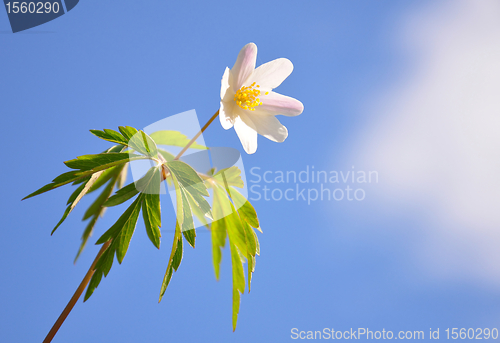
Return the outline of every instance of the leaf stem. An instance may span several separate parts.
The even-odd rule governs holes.
[[[50,343],[57,332],[71,311],[83,292],[93,275],[95,270],[95,267],[99,259],[106,249],[108,248],[112,241],[109,240],[102,246],[99,252],[93,262],[87,273],[72,297],[63,311],[53,326],[44,340],[43,343]]]
[[[199,137],[208,127],[219,114],[219,110],[218,110],[201,129],[191,140],[179,153],[174,159],[174,160],[178,160],[185,152]]]

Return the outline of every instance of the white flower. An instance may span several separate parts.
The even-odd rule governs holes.
[[[232,69],[226,68],[221,83],[221,100],[219,114],[221,124],[226,130],[234,126],[236,132],[247,154],[253,154],[257,148],[257,133],[275,142],[282,142],[288,137],[288,131],[275,116],[279,114],[290,116],[297,116],[303,112],[303,104],[296,99],[273,92],[272,89],[276,88],[289,76],[293,69],[293,65],[291,61],[285,58],[280,58],[262,65],[255,69],[257,50],[257,46],[253,43],[249,43],[242,48]]]

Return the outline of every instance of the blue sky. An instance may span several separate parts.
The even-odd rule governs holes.
[[[53,236],[49,234],[63,212],[70,188],[62,188],[26,201],[19,200],[66,170],[62,162],[83,154],[97,153],[109,146],[87,131],[126,125],[142,128],[166,117],[195,108],[202,125],[219,107],[220,80],[226,66],[232,66],[241,47],[250,41],[258,45],[257,65],[283,56],[294,62],[294,72],[276,91],[302,100],[306,110],[296,118],[280,117],[290,136],[281,145],[260,137],[256,154],[246,156],[233,129],[225,131],[216,120],[204,134],[206,144],[240,149],[249,180],[256,180],[247,171],[256,166],[263,171],[303,171],[308,167],[328,171],[378,171],[379,182],[324,184],[329,188],[362,188],[366,195],[363,201],[253,201],[264,233],[259,235],[261,246],[250,294],[243,294],[237,330],[231,329],[231,278],[228,248],[224,251],[220,282],[214,278],[209,234],[200,228],[195,249],[188,248],[161,304],[156,303],[170,251],[175,216],[168,198],[164,198],[162,247],[158,252],[149,241],[140,222],[122,266],[117,263],[87,303],[78,302],[53,342],[256,342],[291,342],[291,330],[357,329],[409,331],[439,329],[443,340],[446,328],[494,328],[500,318],[499,201],[499,141],[500,33],[498,2],[450,1],[284,1],[280,2],[254,1],[240,6],[230,1],[207,2],[123,1],[119,4],[85,0],[61,18],[24,32],[11,34],[6,12],[0,11],[0,96],[2,105],[4,160],[2,165],[3,193],[0,202],[3,238],[0,242],[2,279],[0,286],[0,334],[3,342],[41,342],[68,301],[99,249],[92,244],[116,219],[122,208],[111,208],[99,222],[91,242],[76,265],[72,265],[85,224],[80,221],[89,199],[82,202]],[[296,188],[296,184],[271,184],[270,189]],[[319,183],[299,184],[300,188],[319,189]]]

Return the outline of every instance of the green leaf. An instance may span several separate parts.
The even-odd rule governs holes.
[[[152,211],[148,206],[146,203],[148,202],[148,195],[150,194],[146,194],[145,201],[142,202],[142,216],[144,220],[144,225],[146,228],[146,232],[148,235],[149,239],[153,245],[159,249],[160,249],[160,239],[161,235],[160,230],[157,225],[154,225],[151,223],[152,219]]]
[[[177,131],[162,130],[151,133],[151,138],[155,141],[157,145],[165,145],[172,146],[185,147],[191,140],[186,136]],[[189,148],[198,149],[206,149],[206,147],[197,143],[193,143]]]
[[[86,302],[90,297],[99,284],[102,278],[102,272],[100,271],[95,271],[88,285],[86,293],[84,297],[84,302]]]
[[[94,173],[114,166],[119,164],[129,162],[125,160],[120,161],[109,164],[99,166],[92,169],[83,171],[77,170],[72,171],[64,173],[55,178],[52,183],[46,185],[22,199],[23,200],[40,194],[59,187],[75,181],[80,179],[88,177]],[[130,160],[148,159],[148,157],[137,155],[138,157],[133,156]]]
[[[241,177],[241,172],[239,168],[233,165],[232,167],[220,170],[213,177],[217,183],[224,187],[232,186],[240,188],[244,188],[244,183]]]
[[[248,290],[249,294],[251,290],[251,285],[252,275],[255,270],[255,264],[256,260],[254,256],[250,255],[249,256],[248,260],[247,258],[248,263],[247,268]]]
[[[166,163],[167,167],[170,171],[176,192],[177,212],[177,221],[185,238],[192,247],[194,247],[196,234],[194,227],[192,208],[198,208],[204,214],[211,217],[210,205],[202,196],[210,196],[203,181],[198,175],[195,170],[185,163],[180,161],[172,161]]]
[[[85,188],[87,180],[78,187],[70,196],[66,204],[67,205],[68,205],[74,202],[83,189]]]
[[[207,217],[211,219],[212,219],[211,211],[210,209],[210,205],[205,201],[208,206],[208,212],[204,212],[196,202],[190,193],[187,193],[187,196],[190,207],[192,211],[192,213],[198,220],[201,224],[208,228],[209,228],[209,223],[208,225]]]
[[[170,281],[174,270],[177,271],[178,268],[182,259],[183,250],[182,241],[182,237],[179,225],[177,224],[176,226],[172,249],[165,274],[163,279],[159,299],[160,303],[162,299]]]
[[[225,217],[227,225],[227,229],[229,240],[231,243],[235,245],[243,256],[247,256],[247,248],[246,237],[242,222],[232,204],[230,204],[234,212]]]
[[[74,261],[75,264],[77,261],[84,249],[90,236],[92,235],[93,229],[99,217],[99,215],[94,215],[87,225],[82,235],[81,239],[81,243],[78,251]]]
[[[119,126],[119,130],[126,140],[128,142],[138,131],[138,130],[132,127],[128,126]]]
[[[97,241],[96,244],[102,244],[109,240],[114,238],[118,236],[121,231],[130,220],[134,216],[136,211],[140,210],[140,203],[142,200],[141,194],[127,209],[119,218],[111,228],[106,231]]]
[[[83,174],[78,171],[71,171],[62,174],[56,177],[51,183],[46,185],[42,187],[36,191],[23,198],[22,201],[29,198],[43,193],[59,187],[88,176],[92,174],[92,173]]]
[[[242,221],[241,221],[243,229],[244,228],[246,243],[247,251],[247,255],[255,256],[257,251],[257,238],[254,231],[253,230],[246,222]]]
[[[112,193],[115,186],[119,181],[123,172],[126,172],[125,165],[124,165],[113,168],[112,167],[113,173],[108,181],[106,186],[103,191],[94,201],[89,207],[81,220],[85,220],[96,214],[101,212],[104,203],[108,200]],[[102,178],[102,174],[96,182],[97,183]],[[91,190],[95,187],[92,185]],[[104,175],[108,170],[103,173]]]
[[[82,170],[83,171],[92,170],[99,167],[99,170],[104,170],[123,163],[127,163],[129,160],[144,159],[144,156],[124,152],[122,153],[106,153],[87,155],[80,156],[75,159],[64,162],[69,168]]]
[[[183,242],[181,237],[179,235],[179,238],[175,252],[175,253],[172,260],[172,268],[176,271],[177,271],[179,267],[182,260],[183,254]]]
[[[128,139],[126,139],[119,133],[115,131],[107,129],[104,129],[104,131],[96,130],[90,130],[91,133],[100,138],[108,141],[124,145],[127,145],[128,141]]]
[[[180,184],[185,188],[189,190],[189,192],[193,194],[197,192],[202,195],[209,196],[209,194],[203,181],[199,176],[194,169],[187,164],[181,161],[175,161],[166,162],[166,164],[171,173],[175,175]]]
[[[102,256],[102,257],[99,262],[101,262],[99,265],[99,270],[103,270],[102,271],[105,277],[108,275],[113,263],[116,249],[117,241],[113,241],[110,247]]]
[[[93,192],[101,187],[118,174],[119,174],[126,165],[124,164],[122,165],[121,165],[104,170],[97,180],[94,183],[87,193],[88,194]]]
[[[222,248],[224,248],[225,244],[227,228],[228,226],[226,216],[231,213],[231,208],[229,203],[229,199],[225,196],[225,192],[217,187],[214,190],[213,209],[212,209],[214,220],[211,225],[212,250],[214,270],[216,278],[219,281],[220,273],[220,265],[222,258]]]
[[[158,151],[155,142],[145,133],[141,130],[132,136],[129,141],[129,146],[133,149],[149,157],[156,158],[158,154]]]
[[[134,182],[133,182],[128,185],[120,189],[104,203],[103,207],[112,207],[121,204],[130,199],[139,193]]]
[[[243,219],[254,228],[259,228],[260,226],[256,212],[254,208],[250,202],[241,194],[235,189],[229,186],[229,194],[234,203],[241,218]]]
[[[246,257],[248,262],[247,274],[248,284],[248,292],[250,292],[252,276],[252,274],[255,270],[255,265],[256,261],[255,256],[256,254],[260,254],[260,250],[257,236],[255,232],[251,226],[242,219],[242,224],[244,228],[245,232],[247,247],[247,253]]]
[[[119,181],[122,175],[122,173],[126,173],[126,165],[122,165],[122,170],[116,170],[114,175],[101,193],[89,207],[84,215],[83,220],[85,220],[92,217],[85,229],[82,235],[82,241],[77,254],[75,258],[74,262],[75,264],[83,250],[87,243],[89,237],[92,235],[93,229],[99,217],[103,215],[105,208],[103,205],[113,192],[115,186]]]
[[[196,212],[202,217],[207,217],[213,219],[210,205],[205,199],[202,195],[197,192],[189,192],[189,190],[180,185],[187,197],[188,203],[193,213]]]
[[[71,211],[71,207],[69,204],[66,209],[62,217],[56,225],[51,232],[51,235],[56,231],[59,226],[63,223]]]
[[[233,332],[236,328],[237,320],[239,311],[240,303],[240,294],[244,293],[245,287],[245,280],[242,262],[241,260],[240,253],[235,245],[232,244],[230,239],[231,260],[232,262],[233,288],[233,315],[232,313]]]
[[[133,204],[135,203],[135,206],[130,216],[123,226],[117,238],[116,256],[119,263],[121,264],[125,256],[129,246],[132,237],[135,230],[136,225],[141,207],[141,202],[142,198],[138,196],[138,198]]]
[[[212,222],[211,227],[212,249],[213,262],[215,275],[217,280],[221,279],[220,278],[220,265],[222,258],[222,249],[225,245],[226,235],[226,223],[224,218],[223,218],[216,221]]]
[[[175,156],[167,151],[166,151],[162,149],[158,148],[158,151],[163,157],[167,162],[173,161],[175,158]]]
[[[81,185],[70,197],[71,203],[66,209],[61,219],[54,228],[51,233],[51,235],[56,231],[58,227],[62,224],[69,214],[74,208],[84,195],[85,195],[92,185],[98,178],[102,172],[97,172],[91,176],[91,177],[86,183]]]
[[[174,185],[176,193],[176,200],[177,212],[176,210],[177,223],[181,230],[185,238],[194,249],[196,234],[194,228],[194,224],[191,209],[184,190],[180,185],[176,176],[176,174],[172,174],[172,178]]]

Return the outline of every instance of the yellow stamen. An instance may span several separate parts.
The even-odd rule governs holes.
[[[256,87],[258,88],[261,87],[254,82],[248,87],[243,86],[238,90],[234,96],[234,100],[237,104],[237,105],[243,109],[248,109],[246,110],[254,111],[256,106],[263,105],[259,97],[261,94],[260,90],[253,88]],[[264,93],[267,95],[269,92]]]

